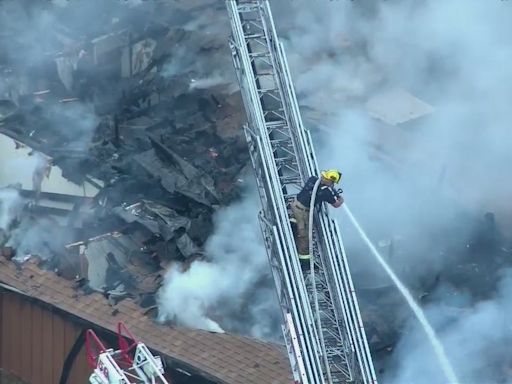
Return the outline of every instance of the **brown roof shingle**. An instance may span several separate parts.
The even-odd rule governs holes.
[[[143,314],[143,310],[130,299],[125,299],[113,307],[108,302],[100,293],[85,295],[73,289],[73,282],[64,279],[50,272],[41,270],[38,266],[30,262],[26,263],[19,269],[6,259],[0,258],[0,282],[15,288],[26,294],[110,331],[115,331],[118,322],[123,321],[132,333],[152,349],[171,358],[192,366],[223,383],[236,384],[264,383],[269,384],[288,384],[293,382],[288,359],[276,345],[240,336],[228,334],[219,334],[176,327],[167,327],[155,324],[152,320]],[[112,315],[115,308],[118,312]]]

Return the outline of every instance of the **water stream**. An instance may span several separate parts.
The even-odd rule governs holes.
[[[359,233],[361,237],[368,246],[373,254],[402,294],[426,333],[442,369],[448,381],[448,384],[458,384],[460,383],[448,358],[443,347],[434,330],[428,321],[424,313],[420,307],[416,302],[409,291],[400,280],[377,250],[357,221],[348,207],[345,202],[344,207],[349,218]]]

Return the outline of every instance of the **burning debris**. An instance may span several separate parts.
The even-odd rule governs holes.
[[[213,227],[212,216],[218,207],[231,201],[239,195],[240,175],[250,159],[241,133],[243,111],[224,35],[210,32],[227,27],[223,22],[199,29],[193,21],[202,8],[179,4],[141,4],[132,7],[114,2],[78,3],[61,7],[50,4],[24,4],[12,2],[2,2],[0,20],[20,12],[20,22],[2,24],[0,62],[0,144],[3,168],[0,172],[0,246],[2,256],[20,263],[32,258],[42,268],[54,271],[63,277],[77,281],[77,288],[86,292],[101,291],[114,303],[130,296],[150,312],[156,305],[156,293],[161,287],[168,270],[187,270],[195,261],[208,262],[203,249]],[[39,49],[25,46],[29,38],[44,30],[45,41]],[[30,32],[19,28],[25,22],[31,25]],[[29,16],[41,12],[42,18]],[[102,11],[92,8],[92,3]]]

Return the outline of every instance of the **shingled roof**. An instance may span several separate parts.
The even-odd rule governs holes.
[[[40,269],[35,263],[27,262],[19,268],[13,263],[0,257],[0,282],[14,288],[35,299],[55,307],[104,329],[115,331],[118,322],[123,321],[134,335],[139,337],[150,348],[184,365],[192,367],[219,382],[227,384],[262,384],[289,384],[293,381],[288,360],[282,350],[276,345],[236,335],[213,333],[176,327],[168,327],[156,324],[149,317],[145,316],[142,309],[130,299],[126,299],[113,306],[99,292],[85,295],[73,288],[73,282],[64,279],[51,272]]]

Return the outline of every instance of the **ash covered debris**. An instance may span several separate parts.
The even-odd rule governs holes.
[[[175,268],[186,271],[194,261],[209,262],[203,248],[214,227],[212,216],[218,208],[238,198],[249,156],[240,128],[245,118],[226,40],[229,26],[223,9],[210,2],[127,2],[90,0],[86,2],[65,2],[5,1],[0,4],[0,141],[2,148],[2,170],[0,174],[0,243],[2,254],[18,264],[32,258],[43,268],[52,270],[68,279],[75,279],[80,292],[103,291],[113,304],[125,297],[132,297],[151,312],[156,308],[155,294],[162,284],[167,270]]]

